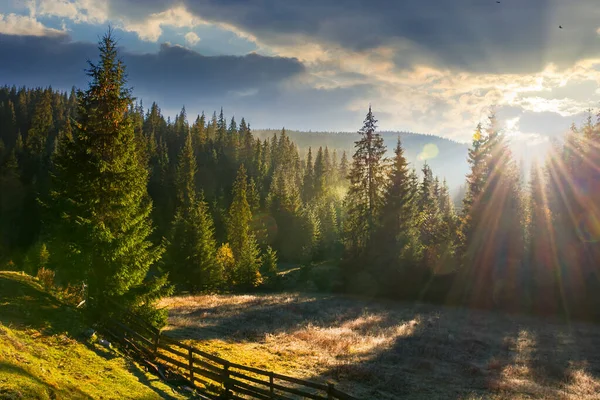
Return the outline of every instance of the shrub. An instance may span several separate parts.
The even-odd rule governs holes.
[[[49,289],[54,288],[54,286],[55,272],[52,270],[43,266],[38,269],[36,276],[37,278],[44,287],[45,289]]]

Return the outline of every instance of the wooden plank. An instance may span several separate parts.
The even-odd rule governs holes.
[[[189,366],[185,363],[174,359],[164,355],[165,354],[159,353],[157,356],[157,358],[159,358],[167,362],[184,369],[185,371],[188,367]]]
[[[266,386],[270,386],[270,382],[261,380],[257,378],[248,376],[239,372],[230,370],[230,375],[259,384]]]
[[[192,351],[189,351],[189,360],[188,358],[189,366],[189,378],[192,383],[194,380],[194,374],[193,355]]]
[[[276,379],[282,380],[313,388],[326,391],[329,387],[326,385],[313,382],[300,379],[274,373],[273,372],[273,377]]]
[[[256,368],[234,363],[229,363],[230,367],[247,371],[255,373],[261,375],[265,376],[269,376],[270,372]]]
[[[193,347],[187,345],[183,343],[178,340],[172,338],[163,334],[161,336],[161,340],[163,341],[182,348],[186,350],[188,350]]]
[[[167,345],[168,344],[160,343],[159,346],[159,348],[169,353],[179,356],[183,358],[187,358],[187,354],[181,351],[173,349],[172,347]]]
[[[133,345],[132,338],[144,344],[143,350],[149,354],[153,354],[152,350],[159,348],[186,360],[187,364],[158,352],[156,356],[178,367],[188,371],[192,381],[201,379],[195,379],[194,374],[196,373],[215,382],[223,383],[228,381],[225,377],[230,375],[251,382],[284,392],[302,396],[317,400],[326,400],[325,397],[294,388],[272,383],[273,379],[287,381],[302,386],[325,391],[339,400],[357,400],[357,399],[332,387],[317,383],[275,373],[256,368],[235,363],[230,363],[226,360],[195,348],[165,335],[159,335],[160,331],[155,328],[149,329],[135,318],[137,326],[149,332],[156,332],[157,336],[149,339],[131,327],[114,320],[108,322],[122,332],[117,332],[107,329],[107,333],[119,341],[123,340]],[[203,360],[201,358],[232,368],[253,373],[259,375],[269,377],[270,383],[240,372],[224,369]],[[266,397],[267,391],[232,378],[227,378],[233,383],[237,382],[244,390],[260,392]],[[123,332],[129,333],[133,336],[127,340]],[[187,352],[176,350],[173,346],[186,350]],[[204,368],[198,368],[194,365],[197,364]],[[277,398],[285,398],[278,394]],[[272,391],[267,395],[272,396]],[[194,354],[200,357],[193,357]]]
[[[194,360],[194,364],[197,364],[207,369],[212,370],[218,373],[220,373],[221,372],[223,368],[209,363],[203,360],[201,360],[195,357]]]
[[[275,389],[288,393],[299,395],[305,397],[303,398],[308,398],[316,400],[327,400],[327,398],[322,396],[307,392],[297,389],[284,386],[276,384],[273,384],[274,389]]]
[[[228,361],[217,356],[215,356],[197,349],[194,347],[185,344],[177,340],[165,335],[161,335],[161,340],[165,341],[174,345],[182,348],[189,351],[191,349],[193,353],[206,358],[221,365],[225,365]]]
[[[207,387],[211,385],[215,385],[221,383],[213,380],[213,379],[205,377],[204,376],[200,377],[197,375],[195,370],[194,381],[195,382],[199,382],[203,384],[203,385]],[[202,378],[206,378],[207,379],[202,379]]]
[[[141,335],[137,332],[122,324],[116,321],[114,321],[115,326],[116,325],[128,333],[129,333],[146,345],[149,352],[152,353],[153,344],[151,340],[149,340]]]
[[[234,378],[229,378],[230,383],[237,386],[241,387],[245,389],[254,391],[269,398],[270,394],[269,390],[267,389],[258,388],[252,385],[238,380]]]
[[[228,361],[224,359],[217,356],[212,355],[203,351],[193,348],[194,353],[198,355],[206,358],[214,362],[224,365],[228,364],[232,365]]]
[[[213,381],[217,383],[222,384],[224,380],[222,375],[209,371],[195,367],[194,368],[194,373],[200,375]]]
[[[271,400],[270,396],[265,395],[255,392],[251,390],[240,387],[238,387],[238,384],[234,384],[230,387],[232,392],[236,392],[250,396],[255,399],[264,400]]]

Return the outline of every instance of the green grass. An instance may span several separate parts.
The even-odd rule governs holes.
[[[89,327],[76,310],[60,302],[42,289],[35,279],[29,276],[11,272],[0,272],[0,399],[159,399],[163,398],[178,399],[184,398],[154,376],[146,373],[136,364],[123,357],[114,349],[108,349],[84,338],[84,333]]]
[[[323,382],[334,382],[337,388],[364,400],[373,399],[544,399],[585,400],[600,399],[600,325],[563,321],[423,304],[415,304],[337,296],[285,293],[270,295],[231,295],[181,296],[164,299],[162,304],[170,308],[169,323],[165,333],[189,342],[206,351],[238,363],[274,371],[288,375]]]

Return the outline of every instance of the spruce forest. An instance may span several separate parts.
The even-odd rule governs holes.
[[[563,142],[557,142],[544,163],[535,163],[530,172],[522,171],[494,114],[475,128],[468,156],[469,168],[461,207],[455,207],[449,188],[426,163],[418,172],[407,162],[400,139],[390,156],[377,129],[377,119],[370,107],[358,132],[353,154],[322,146],[302,153],[283,128],[264,141],[253,136],[249,117],[227,117],[223,109],[209,114],[191,114],[184,107],[174,119],[162,115],[158,103],[145,108],[128,87],[125,65],[120,61],[115,42],[110,33],[101,38],[99,62],[88,65],[89,87],[67,93],[48,88],[5,87],[0,88],[0,255],[3,269],[23,270],[30,274],[53,273],[58,284],[77,292],[93,312],[101,313],[112,300],[148,316],[158,327],[165,323],[165,312],[156,308],[157,299],[173,293],[222,293],[281,290],[286,282],[278,267],[297,264],[309,272],[321,263],[335,266],[311,277],[317,290],[532,313],[596,317],[600,291],[595,266],[600,236],[597,205],[600,123],[590,117],[584,126],[573,126]]]

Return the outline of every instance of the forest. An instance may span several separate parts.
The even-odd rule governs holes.
[[[164,116],[156,102],[145,108],[127,85],[126,67],[120,60],[114,39],[108,34],[100,42],[100,60],[89,65],[89,87],[67,93],[50,88],[0,87],[0,268],[46,277],[85,302],[90,312],[104,313],[110,301],[128,306],[158,325],[165,324],[166,312],[156,307],[157,300],[174,292],[219,293],[280,290],[282,283],[281,265],[297,265],[316,271],[323,262],[334,267],[312,277],[317,290],[543,314],[551,314],[596,318],[600,295],[597,266],[600,219],[597,200],[600,195],[600,123],[590,116],[584,126],[573,126],[563,141],[557,142],[544,161],[523,172],[493,112],[486,122],[475,127],[468,155],[469,169],[459,207],[455,206],[448,185],[426,162],[418,171],[408,163],[400,137],[390,158],[370,106],[351,150],[314,146],[302,151],[283,129],[261,140],[250,127],[251,117],[226,117],[225,112],[190,114],[184,107],[174,119]]]

